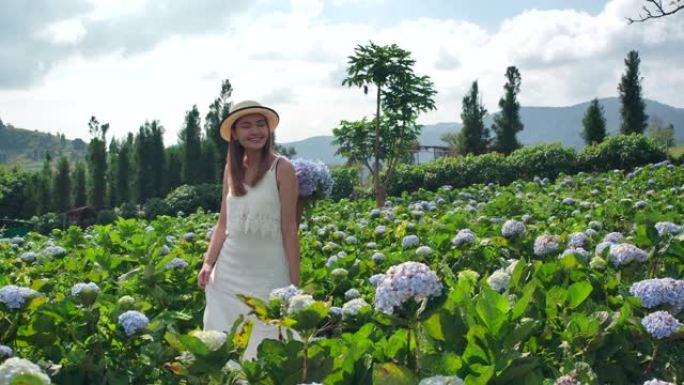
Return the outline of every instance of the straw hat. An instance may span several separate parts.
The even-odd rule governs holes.
[[[263,106],[259,103],[253,100],[244,100],[232,105],[229,113],[220,124],[220,134],[223,139],[227,141],[231,141],[231,127],[240,117],[255,113],[262,114],[266,119],[271,132],[273,132],[279,123],[279,116],[276,111],[268,107]]]

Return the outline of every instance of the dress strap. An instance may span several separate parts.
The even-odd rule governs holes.
[[[270,168],[270,170],[274,170],[278,161],[281,158],[279,157],[281,156],[277,155],[275,160],[273,162]]]

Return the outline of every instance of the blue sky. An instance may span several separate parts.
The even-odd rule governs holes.
[[[617,97],[617,85],[624,68],[623,60],[629,50],[639,50],[645,97],[683,108],[684,71],[676,71],[684,60],[684,14],[642,24],[629,25],[624,18],[637,14],[644,0],[574,1],[548,0],[474,1],[420,0],[128,0],[3,0],[0,4],[0,120],[23,128],[64,134],[69,138],[89,138],[87,123],[92,115],[110,124],[110,134],[120,138],[149,120],[159,120],[166,130],[166,144],[175,142],[187,111],[195,104],[203,117],[225,78],[230,80],[235,91],[231,100],[256,99],[278,110],[282,118],[278,138],[285,142],[317,135],[329,135],[341,120],[359,119],[374,114],[374,101],[359,90],[341,86],[347,60],[357,45],[372,41],[378,44],[396,44],[411,52],[417,74],[429,76],[435,85],[437,110],[419,116],[419,124],[459,121],[461,101],[473,81],[478,81],[484,106],[493,114],[502,91],[506,66],[515,65],[523,75],[519,100],[525,106],[560,106],[580,103],[596,97]]]

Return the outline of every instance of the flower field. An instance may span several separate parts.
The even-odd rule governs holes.
[[[276,289],[269,298],[241,297],[261,320],[280,326],[283,340],[264,340],[256,360],[242,360],[251,327],[250,320],[226,326],[226,332],[201,332],[204,295],[195,282],[217,214],[198,213],[178,218],[163,216],[152,221],[119,219],[112,225],[52,232],[49,237],[35,234],[0,241],[0,377],[0,385],[9,384],[12,377],[24,384],[285,384],[364,385],[517,384],[680,384],[684,379],[683,309],[684,297],[684,167],[661,163],[626,172],[588,173],[500,185],[477,185],[461,189],[442,186],[436,191],[421,191],[390,198],[386,208],[376,209],[372,200],[318,202],[300,225],[302,286]]]

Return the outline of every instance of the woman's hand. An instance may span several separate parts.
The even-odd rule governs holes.
[[[198,275],[198,286],[202,289],[204,290],[209,279],[211,273],[213,269],[212,265],[206,262],[204,262]]]

